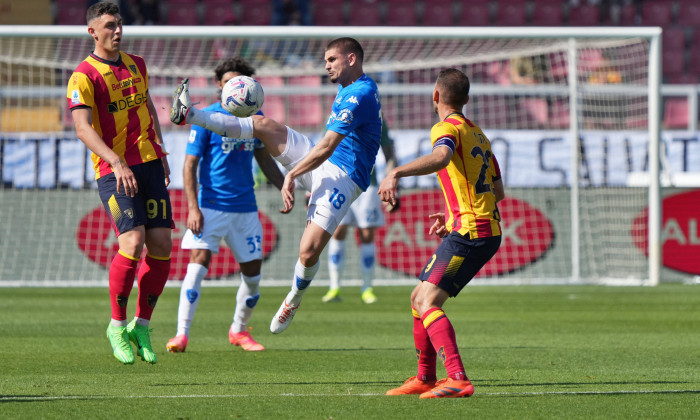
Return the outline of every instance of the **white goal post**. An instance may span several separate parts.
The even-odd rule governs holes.
[[[257,27],[236,26],[225,27],[125,26],[123,51],[143,56],[149,69],[150,93],[159,108],[159,117],[171,158],[174,202],[182,203],[180,179],[187,129],[171,125],[167,118],[171,92],[182,77],[191,78],[193,96],[207,105],[214,101],[213,69],[220,60],[236,55],[250,61],[266,92],[263,112],[313,137],[320,135],[337,87],[326,80],[322,54],[327,42],[342,35],[357,38],[365,48],[365,71],[378,82],[385,117],[402,164],[427,151],[425,141],[435,120],[430,98],[436,76],[441,69],[457,66],[472,79],[471,97],[464,113],[483,129],[492,142],[502,168],[508,199],[503,203],[504,245],[479,278],[480,284],[654,284],[681,279],[674,272],[662,272],[660,138],[661,28],[585,27],[540,28],[536,27]],[[107,278],[106,264],[115,248],[114,233],[105,232],[86,149],[76,138],[65,104],[66,85],[73,70],[93,49],[84,26],[0,26],[0,168],[3,178],[0,193],[0,286],[36,284],[102,284]],[[402,180],[403,209],[387,216],[387,224],[378,235],[377,276],[381,284],[411,283],[437,243],[426,235],[427,212],[442,208],[433,177]],[[279,194],[263,181],[257,190],[259,206],[272,233],[263,268],[263,284],[286,280],[293,265],[304,220],[303,208],[287,216],[278,215]],[[230,256],[220,255],[215,277],[237,281],[236,268]],[[352,281],[361,277],[350,245],[345,277]],[[183,250],[174,261],[173,279],[178,279],[187,260]],[[644,186],[628,181],[630,173],[645,173]],[[176,217],[178,240],[184,231],[183,210]],[[378,156],[377,173],[383,173],[383,156]],[[318,279],[328,279],[324,261]]]

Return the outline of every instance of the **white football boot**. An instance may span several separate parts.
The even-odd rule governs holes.
[[[272,320],[270,327],[270,331],[275,334],[279,334],[289,327],[294,316],[296,312],[300,305],[294,306],[288,305],[285,299],[277,312]]]
[[[183,125],[186,123],[186,116],[192,106],[189,91],[189,79],[187,78],[180,83],[176,89],[170,113],[170,119],[174,124]]]

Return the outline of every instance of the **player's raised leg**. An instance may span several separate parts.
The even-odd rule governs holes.
[[[189,79],[184,79],[176,89],[170,114],[171,121],[178,125],[191,124],[203,127],[224,137],[239,138],[258,138],[265,146],[271,156],[276,157],[285,152],[287,141],[287,127],[267,117],[260,115],[242,118],[216,112],[203,111],[194,107],[191,101],[189,91]]]

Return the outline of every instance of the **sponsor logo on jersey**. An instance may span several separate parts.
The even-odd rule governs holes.
[[[359,102],[355,96],[351,96],[345,101],[348,102],[356,104],[359,104]]]
[[[343,122],[347,124],[351,124],[354,118],[352,111],[348,109],[344,109],[339,111],[336,117],[336,120]]]
[[[255,143],[255,139],[238,139],[234,138],[222,137],[222,142],[221,147],[224,154],[227,154],[233,151],[243,151],[250,152],[254,151]]]
[[[112,102],[108,104],[108,113],[114,113],[142,105],[146,102],[146,95],[143,93],[137,93],[135,94],[116,101]]]
[[[662,262],[665,267],[682,272],[696,275],[700,274],[700,226],[700,190],[695,190],[665,197],[662,202],[662,224],[661,228],[662,254]],[[637,248],[648,256],[648,211],[646,207],[633,221],[630,234]]]
[[[132,78],[134,79],[129,78],[131,79],[126,79],[112,84],[111,87],[112,90],[118,90],[130,87],[137,85],[136,84],[141,82],[141,78]]]

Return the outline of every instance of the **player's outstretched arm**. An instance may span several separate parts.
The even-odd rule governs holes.
[[[378,193],[383,201],[396,205],[396,191],[399,179],[403,177],[412,176],[425,175],[436,172],[446,167],[449,163],[452,156],[452,151],[449,147],[443,146],[439,146],[434,148],[431,154],[423,156],[408,163],[400,166],[389,172],[380,184]]]
[[[280,211],[284,213],[290,212],[294,204],[294,199],[295,179],[300,176],[317,168],[330,157],[345,135],[329,130],[328,130],[323,137],[297,165],[290,171],[286,174],[283,186],[281,190],[284,206]]]

